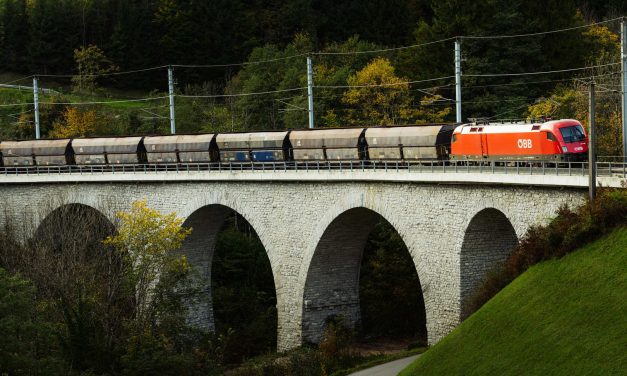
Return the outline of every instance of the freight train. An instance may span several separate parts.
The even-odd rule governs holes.
[[[466,124],[429,124],[423,125],[358,128],[303,129],[284,131],[130,137],[10,141],[0,141],[0,159],[4,167],[31,166],[149,164],[225,163],[236,164],[263,162],[279,162],[299,164],[303,162],[402,161],[410,163],[424,161],[466,161],[471,164],[480,161],[584,161],[588,150],[586,132],[578,120],[566,120],[525,123],[492,123],[477,121]]]

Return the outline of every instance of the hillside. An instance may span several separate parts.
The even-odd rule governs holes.
[[[532,267],[497,295],[449,335],[400,374],[405,375],[608,375],[623,374],[627,368],[627,272],[627,228],[623,228],[561,259],[545,262]]]

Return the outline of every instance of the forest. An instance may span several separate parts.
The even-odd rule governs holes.
[[[523,119],[542,116],[585,119],[585,87],[592,77],[606,88],[598,95],[601,151],[614,155],[619,151],[612,145],[620,132],[616,109],[620,70],[619,23],[627,8],[621,0],[532,1],[528,0],[500,1],[420,0],[358,1],[332,2],[324,0],[264,1],[114,0],[0,0],[0,82],[29,86],[31,76],[39,76],[41,87],[53,90],[42,93],[41,119],[43,136],[54,137],[130,134],[160,134],[170,132],[167,93],[167,66],[175,66],[177,133],[297,128],[307,126],[306,54],[313,58],[315,124],[321,127],[408,124],[454,120],[453,38],[462,37],[463,118]],[[33,133],[32,93],[0,89],[0,138],[30,138]],[[524,35],[513,39],[498,36]]]
[[[593,78],[596,83],[599,155],[620,155],[620,18],[627,14],[625,0],[0,0],[0,140],[34,138],[33,92],[29,88],[36,76],[42,89],[40,116],[43,138],[167,134],[170,131],[167,68],[174,67],[177,130],[180,133],[263,130],[307,127],[307,55],[313,60],[316,127],[422,124],[455,121],[453,39],[461,36],[464,118],[487,117],[492,119],[577,118],[587,125],[587,86]],[[309,344],[288,354],[276,355],[276,294],[269,261],[254,229],[238,213],[231,213],[216,241],[211,283],[216,333],[206,333],[185,322],[186,301],[201,293],[190,283],[195,276],[183,258],[165,256],[167,247],[159,248],[155,259],[165,273],[161,283],[133,266],[142,264],[119,250],[142,247],[134,238],[151,241],[151,245],[181,242],[188,229],[167,226],[175,240],[154,243],[144,233],[117,232],[101,217],[82,208],[68,207],[49,219],[47,227],[25,240],[15,223],[0,229],[0,374],[326,374],[358,364],[361,361],[350,346],[380,338],[394,338],[413,348],[426,345],[424,302],[413,261],[400,235],[383,218],[369,235],[359,272],[362,321],[355,331],[330,321],[322,344]],[[135,209],[148,218],[147,224],[162,220],[160,215],[140,203]]]

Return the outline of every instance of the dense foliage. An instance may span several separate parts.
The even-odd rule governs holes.
[[[562,257],[585,244],[594,240],[606,234],[617,227],[627,225],[627,192],[623,189],[607,189],[599,190],[597,198],[577,208],[561,207],[556,217],[546,226],[532,226],[523,237],[504,263],[488,274],[483,282],[476,290],[466,308],[465,316],[470,315],[531,266],[546,260]]]
[[[381,220],[370,235],[364,251],[360,273],[360,300],[362,319],[362,335],[370,337],[397,337],[409,339],[426,345],[426,323],[424,302],[421,287],[413,260],[406,246],[400,236],[387,221]]]
[[[200,298],[194,274],[186,259],[173,253],[190,231],[182,229],[180,220],[173,215],[163,215],[147,207],[144,202],[137,202],[129,213],[119,213],[119,230],[115,234],[111,223],[100,213],[83,205],[63,205],[44,219],[33,237],[24,239],[10,223],[0,231],[0,279],[0,294],[4,298],[0,310],[3,337],[0,346],[0,364],[3,374],[116,374],[133,375],[158,374],[213,374],[219,372],[215,347],[207,334],[193,328],[186,322],[188,305]]]
[[[221,338],[224,355],[222,361],[227,364],[239,363],[252,356],[275,351],[277,343],[276,291],[271,267],[265,249],[251,226],[240,215],[233,215],[227,222],[218,236],[214,255],[212,271],[212,290],[215,322],[217,335]]]
[[[452,37],[510,35],[574,27],[627,14],[625,1],[578,0],[573,2],[520,0],[478,1],[443,0],[345,1],[338,4],[324,0],[260,1],[119,0],[0,0],[0,71],[16,74],[63,74],[67,77],[41,77],[42,86],[55,88],[59,94],[43,93],[42,133],[50,137],[160,133],[169,131],[167,99],[161,98],[167,87],[166,64],[201,65],[206,67],[175,67],[177,97],[176,104],[177,128],[181,133],[265,129],[299,128],[307,125],[306,83],[305,54],[316,51],[323,54],[314,56],[315,120],[319,126],[402,124],[452,120],[454,103]],[[585,113],[566,105],[558,110],[534,105],[547,98],[561,106],[560,95],[566,90],[580,91],[582,84],[570,85],[574,77],[609,73],[580,71],[528,76],[496,76],[492,74],[558,70],[618,61],[606,36],[618,34],[618,21],[590,29],[578,29],[523,38],[487,39],[462,39],[464,117],[517,118],[551,114],[584,120]],[[0,109],[0,136],[22,138],[33,137],[32,105],[26,105]],[[608,101],[607,132],[600,132],[612,143],[619,138],[612,93]],[[152,97],[150,102],[90,104],[77,107],[65,103],[129,98]],[[0,90],[0,97],[3,103],[31,102],[31,96]],[[423,47],[384,51],[389,47],[425,43]],[[618,84],[618,75],[606,76],[606,88]],[[266,92],[255,96],[229,96],[236,93]],[[132,74],[110,75],[105,74],[140,69]],[[603,153],[615,154],[615,147],[600,148]],[[389,84],[376,89],[353,86]],[[378,53],[359,53],[375,49],[385,49]],[[244,62],[253,64],[223,66],[219,65]],[[142,71],[150,66],[162,69]]]

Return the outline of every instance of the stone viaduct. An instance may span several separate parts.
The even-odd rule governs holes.
[[[585,177],[507,176],[471,176],[456,174],[422,174],[407,172],[360,171],[348,172],[331,171],[227,172],[93,173],[89,174],[13,175],[0,176],[0,222],[11,219],[34,231],[42,220],[63,205],[82,205],[101,212],[113,222],[115,211],[129,209],[133,201],[146,198],[150,206],[163,212],[176,212],[193,231],[181,250],[204,276],[210,277],[215,238],[227,216],[235,211],[244,217],[254,228],[265,248],[272,268],[277,296],[279,350],[289,349],[307,341],[320,341],[327,316],[341,314],[354,324],[359,320],[359,270],[361,255],[369,233],[377,221],[384,218],[397,230],[407,246],[417,270],[425,303],[428,338],[432,345],[452,330],[459,322],[465,300],[488,269],[503,260],[529,226],[547,222],[562,204],[578,205],[586,198]],[[209,329],[214,328],[210,286],[207,285],[208,303],[195,308],[192,321]]]

